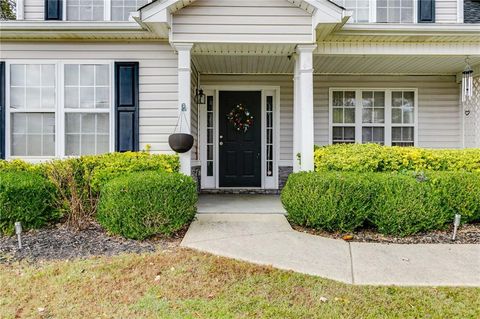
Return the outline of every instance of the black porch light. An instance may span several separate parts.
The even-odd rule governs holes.
[[[197,105],[201,105],[206,104],[206,95],[204,93],[203,89],[198,89],[197,87],[196,92],[195,98],[195,102]]]

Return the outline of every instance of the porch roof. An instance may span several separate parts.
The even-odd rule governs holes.
[[[383,74],[406,75],[456,75],[465,69],[465,55],[460,55],[314,55],[314,74],[339,74],[376,75]],[[274,56],[266,55],[219,55],[193,54],[193,61],[199,72],[205,74],[294,74],[294,62],[290,55],[278,55]],[[476,74],[480,74],[480,54],[469,56],[470,62],[477,70]]]

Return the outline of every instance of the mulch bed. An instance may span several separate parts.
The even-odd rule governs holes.
[[[480,224],[472,224],[470,225],[465,225],[460,227],[457,234],[456,240],[452,242],[453,226],[450,229],[442,231],[434,231],[406,237],[402,237],[386,236],[378,233],[372,230],[364,230],[346,234],[347,233],[333,233],[322,231],[320,231],[295,225],[291,225],[297,231],[335,239],[341,239],[346,235],[352,235],[353,239],[348,241],[355,242],[380,243],[403,244],[480,244]]]
[[[0,235],[0,263],[9,263],[22,260],[30,262],[38,262],[52,260],[69,260],[99,256],[112,256],[127,253],[143,253],[154,252],[158,250],[165,250],[174,248],[178,246],[184,236],[186,229],[181,231],[171,238],[156,237],[146,241],[140,241],[130,240],[107,234],[98,224],[91,224],[87,229],[80,231],[75,231],[68,228],[61,224],[52,227],[39,230],[33,230],[22,234],[22,249],[18,249],[17,238],[16,236],[9,237]]]

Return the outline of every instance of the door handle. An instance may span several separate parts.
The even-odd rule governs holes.
[[[257,153],[257,159],[261,158],[260,157],[260,153]]]
[[[219,145],[222,146],[223,146],[223,142],[220,142]]]

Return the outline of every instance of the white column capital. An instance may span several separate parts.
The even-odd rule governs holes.
[[[171,43],[172,47],[178,52],[191,51],[194,45],[193,43]]]
[[[301,45],[297,45],[296,50],[297,53],[302,54],[302,53],[305,54],[312,53],[313,55],[313,51],[317,48],[317,45],[315,44],[303,44]]]

